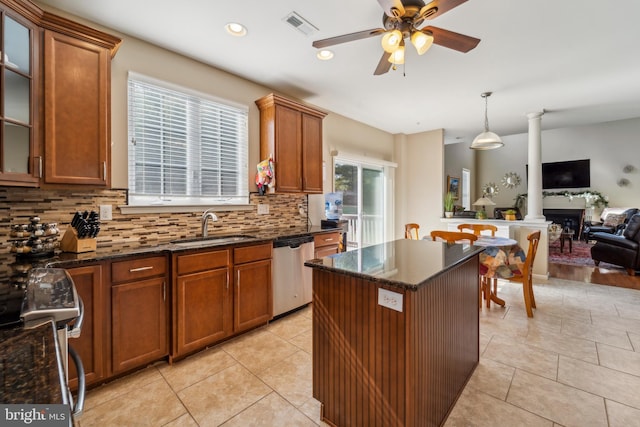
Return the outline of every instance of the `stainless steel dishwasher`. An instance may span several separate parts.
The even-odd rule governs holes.
[[[312,302],[312,269],[304,266],[304,262],[314,257],[314,240],[312,235],[305,235],[275,239],[272,262],[273,304],[274,317]]]

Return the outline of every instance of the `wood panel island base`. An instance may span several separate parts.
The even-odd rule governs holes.
[[[483,248],[466,245],[449,245],[445,243],[404,239],[339,254],[318,260],[311,260],[305,264],[313,269],[313,396],[322,403],[321,416],[323,421],[336,426],[433,426],[443,424],[479,361],[479,320],[478,255]]]

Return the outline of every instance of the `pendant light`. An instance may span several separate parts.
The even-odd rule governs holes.
[[[488,108],[488,98],[493,92],[485,92],[480,95],[485,99],[485,122],[484,131],[475,137],[470,147],[471,149],[482,150],[487,150],[499,148],[503,146],[504,144],[500,137],[496,134],[490,131],[489,132],[488,116],[487,112]]]

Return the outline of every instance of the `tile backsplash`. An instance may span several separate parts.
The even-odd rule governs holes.
[[[204,209],[189,213],[122,214],[117,206],[126,205],[126,190],[119,189],[103,190],[59,190],[12,187],[0,187],[0,252],[9,251],[10,225],[29,223],[29,218],[35,215],[40,217],[43,223],[57,222],[62,235],[68,227],[74,213],[78,211],[92,210],[99,211],[99,205],[112,205],[113,219],[101,222],[101,230],[97,240],[99,246],[114,243],[166,241],[173,239],[198,236],[201,232],[201,216]],[[250,194],[251,209],[245,210],[215,211],[219,221],[209,223],[209,233],[231,233],[264,228],[304,226],[307,222],[306,216],[300,215],[299,209],[301,205],[307,211],[307,197],[303,194],[279,194],[262,195]],[[269,204],[269,214],[257,215],[257,204]]]

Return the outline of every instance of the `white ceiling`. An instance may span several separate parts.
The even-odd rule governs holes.
[[[414,133],[444,127],[446,142],[469,141],[484,128],[484,101],[479,94],[486,91],[494,91],[489,100],[489,122],[491,130],[501,135],[522,133],[527,131],[526,113],[544,110],[543,130],[636,117],[640,117],[640,2],[635,0],[602,1],[598,0],[471,0],[432,20],[428,24],[479,38],[481,42],[475,49],[465,54],[435,45],[424,56],[418,56],[409,45],[405,68],[374,77],[373,72],[381,56],[380,36],[334,46],[335,58],[330,61],[318,61],[312,41],[358,31],[381,27],[383,12],[377,0],[224,0],[156,0],[152,2],[140,0],[41,0],[46,4],[105,26],[181,53],[317,106],[392,133]],[[293,10],[320,30],[307,37],[282,20]],[[242,22],[248,29],[248,36],[239,39],[226,34],[223,26],[230,21]]]

